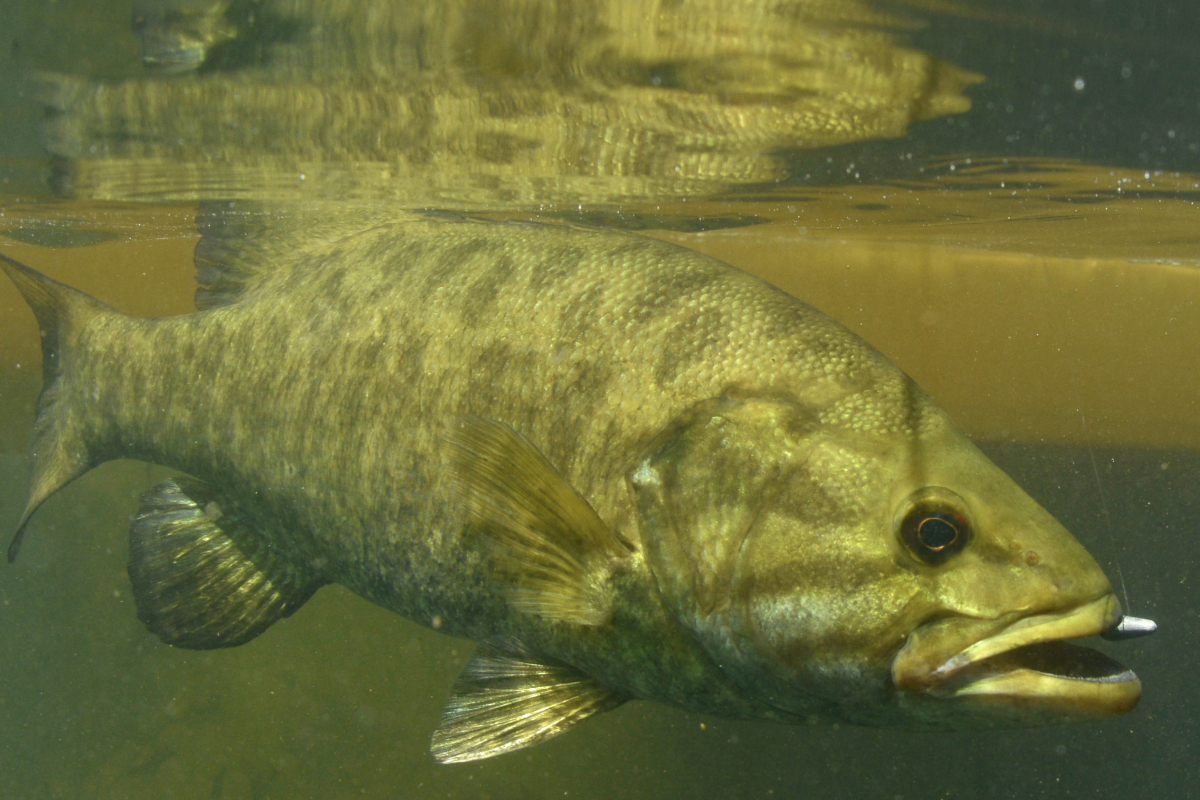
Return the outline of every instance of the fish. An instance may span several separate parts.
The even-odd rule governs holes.
[[[0,263],[35,313],[41,330],[44,380],[32,434],[30,493],[8,554],[13,561],[36,510],[62,487],[111,458],[139,458],[183,473],[147,491],[130,528],[128,566],[138,618],[161,641],[180,648],[213,649],[243,645],[295,612],[323,585],[339,583],[367,600],[436,630],[479,643],[451,689],[430,747],[441,763],[469,762],[537,744],[634,698],[708,714],[789,723],[828,721],[913,729],[991,729],[1098,719],[1131,711],[1141,696],[1141,681],[1127,666],[1069,640],[1101,634],[1122,638],[1147,632],[1149,621],[1126,617],[1102,569],[1072,535],[980,451],[909,377],[864,340],[819,311],[734,267],[684,248],[636,234],[541,222],[485,220],[442,213],[380,214],[351,223],[315,218],[271,226],[257,216],[210,207],[200,213],[195,313],[157,319],[135,319],[5,256]]]

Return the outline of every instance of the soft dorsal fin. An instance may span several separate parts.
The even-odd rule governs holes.
[[[323,259],[340,241],[372,228],[415,218],[412,213],[386,206],[345,204],[267,204],[251,201],[216,201],[201,203],[196,219],[197,228],[201,235],[194,252],[197,288],[195,299],[198,310],[205,310],[235,303],[272,275],[297,269],[320,269]]]
[[[197,288],[195,302],[199,311],[234,303],[256,284],[272,265],[277,252],[284,252],[294,233],[289,216],[279,209],[274,216],[257,203],[231,202],[202,202],[195,221],[201,235],[194,252]]]
[[[512,583],[508,599],[514,608],[550,619],[588,625],[604,624],[610,617],[607,582],[617,562],[630,554],[632,547],[608,529],[588,503],[562,478],[530,442],[507,425],[491,420],[468,417],[451,436],[454,477],[470,511],[472,524],[493,537],[497,545],[497,565]]]
[[[453,686],[444,708],[440,724],[432,738],[431,751],[437,761],[447,763],[473,761],[534,745],[567,731],[586,718],[617,707],[626,699],[573,667],[534,656],[515,643],[484,642]]]
[[[129,570],[139,619],[165,643],[191,649],[211,649],[237,646],[253,639],[277,621],[293,614],[325,581],[277,551],[249,522],[233,503],[219,496],[213,487],[191,478],[174,478],[146,493],[130,531]]]

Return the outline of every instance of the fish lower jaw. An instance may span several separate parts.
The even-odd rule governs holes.
[[[931,694],[943,698],[1012,705],[1035,706],[1071,718],[1104,717],[1126,713],[1136,707],[1141,695],[1141,683],[1134,672],[1097,651],[1062,641],[1050,641],[1023,646],[974,663],[931,690]]]
[[[1057,710],[1064,716],[1076,718],[1100,718],[1127,713],[1136,707],[1141,695],[1141,682],[1131,670],[1125,669],[1114,675],[1096,679],[1071,677],[1043,673],[1032,669],[1018,668],[1005,673],[972,681],[953,692],[954,698],[968,698],[978,701],[1033,706],[1046,706]]]

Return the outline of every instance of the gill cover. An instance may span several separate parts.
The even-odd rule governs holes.
[[[649,445],[630,478],[642,528],[643,547],[659,588],[676,618],[691,631],[726,672],[736,680],[748,673],[744,668],[730,670],[730,660],[747,658],[734,634],[736,610],[732,592],[738,561],[759,515],[775,501],[788,475],[804,463],[817,428],[816,417],[792,401],[756,398],[744,400],[724,397],[705,401],[683,415]]]
[[[770,398],[722,398],[699,403],[650,444],[630,475],[646,557],[661,592],[676,619],[689,630],[723,671],[746,695],[790,714],[850,714],[840,707],[864,700],[872,707],[892,690],[888,664],[926,609],[914,599],[913,571],[896,567],[902,546],[884,522],[893,512],[888,492],[879,492],[896,452],[890,440],[822,426],[815,412],[795,402]]]

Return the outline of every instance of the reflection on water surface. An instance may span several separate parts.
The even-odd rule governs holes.
[[[141,30],[150,63],[183,63],[196,70],[187,80],[156,71],[147,77],[97,83],[53,74],[38,79],[35,92],[47,110],[44,142],[53,154],[70,160],[59,179],[64,190],[76,196],[110,200],[362,198],[446,207],[647,201],[716,193],[732,185],[777,180],[788,174],[775,151],[901,136],[913,121],[966,111],[971,103],[962,91],[981,78],[907,46],[889,28],[908,24],[856,1],[663,4],[659,9],[631,2],[518,2],[416,4],[360,1],[329,3],[264,2],[245,16],[227,7],[224,26],[212,27],[213,12],[167,15]]]

